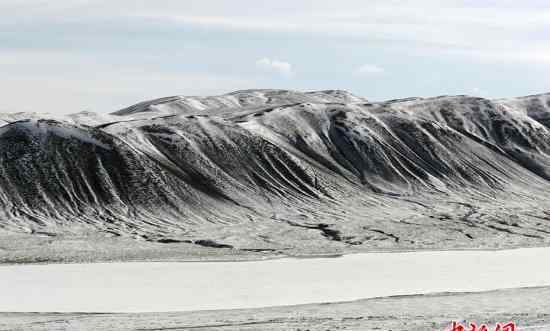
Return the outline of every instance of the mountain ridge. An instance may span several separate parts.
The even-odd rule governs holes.
[[[521,98],[492,100],[466,96],[446,96],[371,102],[341,90],[302,92],[282,90],[246,90],[213,97],[170,97],[140,103],[111,114],[80,113],[50,118],[36,114],[26,120],[22,114],[3,118],[11,121],[0,128],[0,231],[11,233],[49,233],[57,237],[91,236],[167,245],[199,246],[214,249],[252,250],[270,252],[340,252],[386,248],[405,249],[432,247],[491,247],[544,244],[550,241],[549,211],[545,206],[550,188],[550,94]]]

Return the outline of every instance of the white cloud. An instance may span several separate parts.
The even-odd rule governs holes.
[[[269,58],[265,57],[256,61],[256,66],[259,68],[268,72],[274,72],[282,75],[288,77],[292,75],[293,73],[292,65],[290,63],[274,59]]]
[[[353,38],[388,42],[393,48],[406,47],[408,51],[421,50],[427,53],[431,47],[439,47],[451,51],[470,50],[462,53],[463,57],[476,57],[477,53],[488,54],[492,57],[506,61],[517,57],[518,49],[525,54],[520,57],[532,62],[548,62],[546,57],[538,54],[537,45],[545,45],[548,41],[546,32],[550,27],[550,5],[542,1],[527,3],[512,1],[458,1],[419,0],[411,2],[379,0],[344,0],[340,1],[316,0],[313,7],[310,1],[281,0],[260,6],[253,0],[240,0],[238,7],[231,1],[211,0],[170,0],[148,1],[120,0],[115,1],[97,0],[0,0],[0,25],[11,23],[18,27],[21,19],[36,22],[53,22],[57,25],[67,21],[84,22],[89,26],[102,24],[106,21],[125,22],[129,19],[143,20],[160,25],[181,24],[221,30],[311,34],[321,35],[328,38]]]
[[[371,64],[364,64],[357,69],[357,72],[360,74],[366,74],[364,75],[373,74],[380,74],[384,72],[385,71],[384,68],[381,67],[377,65]]]
[[[435,47],[443,48],[449,51],[471,50],[462,54],[465,57],[475,57],[477,53],[490,54],[498,59],[508,61],[517,57],[518,50],[524,53],[522,57],[533,62],[547,62],[545,57],[538,54],[537,47],[546,43],[546,36],[543,32],[550,28],[550,5],[523,5],[513,2],[494,4],[483,1],[467,3],[448,1],[420,0],[412,2],[384,1],[344,0],[345,6],[340,2],[319,0],[315,2],[315,8],[306,8],[302,5],[298,5],[290,12],[283,12],[275,10],[294,2],[282,0],[273,5],[263,6],[250,6],[250,11],[245,14],[229,11],[220,15],[201,7],[191,14],[183,11],[145,10],[141,9],[133,12],[130,16],[161,22],[165,22],[234,31],[253,31],[273,33],[290,33],[322,35],[328,38],[351,38],[390,42],[393,48],[406,47],[407,51],[418,50],[426,52]],[[205,6],[212,0],[203,0]]]

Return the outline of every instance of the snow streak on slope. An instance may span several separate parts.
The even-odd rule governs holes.
[[[549,213],[544,207],[550,187],[550,111],[548,95],[494,101],[466,96],[449,96],[425,99],[419,98],[372,103],[343,91],[300,92],[281,90],[247,90],[214,97],[172,97],[141,103],[109,115],[99,115],[86,112],[55,119],[7,118],[0,130],[0,226],[11,231],[96,232],[157,242],[187,242],[207,246],[283,250],[289,247],[306,247],[314,251],[324,248],[375,247],[477,246],[495,243],[504,238],[512,243],[545,242],[550,232]]]

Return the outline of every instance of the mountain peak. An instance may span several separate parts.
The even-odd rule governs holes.
[[[344,103],[367,102],[365,98],[359,97],[354,95],[349,92],[341,90],[331,90],[300,92],[301,91],[278,89],[249,89],[245,90],[240,90],[216,96],[176,96],[156,99],[139,103],[124,109],[114,112],[113,115],[126,115],[150,112],[159,112],[165,114],[187,114],[200,112],[200,113],[223,108],[231,108],[236,109],[241,108],[262,107],[268,105],[284,105],[309,102],[310,103]]]

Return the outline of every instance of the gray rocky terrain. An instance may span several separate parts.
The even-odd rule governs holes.
[[[145,102],[107,115],[84,112],[63,116],[22,113],[0,115],[0,261],[6,263],[123,260],[245,259],[285,255],[337,254],[373,250],[458,249],[542,246],[550,243],[550,211],[546,205],[550,188],[550,95],[494,100],[465,96],[447,96],[372,102],[344,91],[301,92],[282,90],[246,90],[213,97],[171,97]]]

